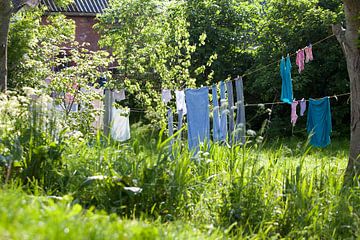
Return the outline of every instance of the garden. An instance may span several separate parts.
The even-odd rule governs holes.
[[[0,76],[0,239],[357,239],[360,234],[360,189],[359,180],[360,152],[359,68],[355,63],[360,59],[358,38],[360,23],[360,4],[356,1],[314,0],[281,1],[203,0],[180,1],[134,0],[106,0],[106,6],[94,15],[82,14],[93,18],[95,23],[91,28],[99,38],[96,46],[80,39],[78,20],[72,11],[81,6],[79,1],[62,0],[54,1],[61,11],[54,13],[54,5],[46,1],[0,1],[0,25],[4,26],[7,8],[10,12],[4,52],[0,52]]]

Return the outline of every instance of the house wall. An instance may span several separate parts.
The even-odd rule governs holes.
[[[92,51],[96,51],[99,50],[98,42],[99,40],[99,35],[93,28],[94,24],[98,22],[97,21],[94,16],[67,16],[67,18],[74,20],[75,24],[75,40],[81,44],[85,42],[90,43],[90,46],[87,46],[87,50],[88,49]],[[44,16],[42,20],[43,25],[44,24],[48,24],[46,22],[46,16]]]
[[[97,21],[94,16],[69,16],[67,17],[75,21],[76,29],[75,28],[76,33],[76,37],[75,38],[80,44],[86,42],[90,43],[90,46],[86,47],[90,50],[95,51],[99,50],[98,42],[99,40],[99,35],[93,28],[94,24],[98,22]]]

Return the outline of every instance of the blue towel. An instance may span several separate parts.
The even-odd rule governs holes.
[[[229,141],[230,145],[231,145],[233,141],[234,123],[234,103],[233,92],[233,88],[232,81],[228,81],[227,84],[228,101],[229,119]]]
[[[236,104],[237,108],[236,119],[236,129],[235,140],[236,142],[241,141],[243,145],[244,143],[245,145],[246,136],[245,138],[246,127],[245,108],[244,104],[243,85],[243,81],[241,77],[235,80],[236,92],[237,101]]]
[[[307,122],[307,133],[312,134],[310,144],[317,147],[325,147],[330,144],[331,140],[330,141],[330,136],[332,129],[331,117],[330,102],[329,97],[326,97],[319,100],[310,99],[309,104]]]
[[[167,118],[168,116],[168,125],[169,137],[172,137],[173,135],[173,117],[172,110],[170,109],[168,109]],[[170,142],[170,149],[174,142],[173,138]]]
[[[219,110],[219,106],[217,92],[217,88],[215,84],[212,87],[212,92],[213,110],[213,141],[216,142],[220,140],[220,127]]]
[[[210,140],[210,129],[209,106],[209,98],[208,94],[209,90],[207,87],[204,87],[199,89],[186,89],[185,92],[186,105],[188,113],[188,144],[190,150],[195,150],[196,153],[199,149],[199,144]]]
[[[291,104],[293,101],[293,91],[292,87],[291,70],[291,63],[289,55],[286,57],[286,61],[283,57],[281,60],[280,63],[280,73],[282,80],[282,86],[281,97],[281,101]]]
[[[220,125],[220,140],[225,141],[226,141],[227,135],[227,113],[226,104],[225,89],[225,85],[223,81],[221,81],[220,84],[220,101],[221,103],[220,108],[221,112]]]
[[[178,111],[178,126],[177,130],[179,131],[182,127],[183,115],[183,110],[182,109]]]

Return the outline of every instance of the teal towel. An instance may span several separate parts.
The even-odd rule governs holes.
[[[332,129],[330,102],[329,97],[326,97],[319,100],[310,99],[309,104],[307,120],[307,131],[311,136],[310,144],[317,147],[325,147],[330,144],[331,141],[330,136]]]
[[[281,100],[282,101],[291,104],[293,101],[293,92],[292,85],[291,72],[291,68],[292,68],[290,59],[289,54],[286,58],[286,60],[283,58],[281,59],[280,64],[280,73],[282,80]]]

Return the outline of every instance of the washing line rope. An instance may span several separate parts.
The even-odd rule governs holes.
[[[277,101],[279,102],[275,102],[257,103],[251,103],[243,105],[246,107],[258,107],[264,105],[262,106],[271,105],[277,105],[288,104],[288,103]],[[336,99],[340,97],[347,96],[351,95],[349,94],[351,93],[344,93],[340,94],[336,94],[331,96],[327,96],[331,99],[334,98]],[[133,112],[146,112],[146,109],[132,108],[130,108],[130,111]],[[310,98],[316,100],[321,99],[323,98]],[[306,99],[305,102],[309,102],[309,99]],[[299,99],[298,101],[300,101]]]
[[[253,103],[243,105],[246,107],[251,106],[249,107],[253,106],[270,105],[274,105],[289,104],[285,102],[278,102],[280,101],[276,102],[262,103]],[[351,94],[349,93],[344,93],[342,94],[335,95],[329,96],[328,97],[329,99],[333,98],[337,99],[338,97],[347,96]],[[314,100],[323,99],[321,98],[314,98]],[[311,100],[307,99],[303,101],[308,102]],[[301,100],[296,100],[299,101]]]
[[[242,78],[263,70],[275,64],[280,63],[280,60],[276,60],[266,65],[254,70],[254,71],[249,72],[242,75],[241,74],[241,78]],[[249,107],[263,105],[275,105],[288,104],[284,102],[269,102],[267,103],[251,103],[243,105],[246,107]],[[312,44],[311,45],[311,46],[315,46],[321,43],[334,36],[336,35],[334,34],[332,34]],[[350,95],[350,93],[344,93],[337,95],[329,96],[329,98],[336,98],[338,97]],[[135,112],[146,112],[146,110],[144,109],[130,109],[130,111]],[[296,52],[289,54],[290,57],[295,55],[298,53]],[[232,80],[228,80],[232,82],[235,81],[239,79],[239,77],[236,78]],[[185,88],[185,84],[183,85],[182,85],[180,89],[181,89]],[[310,100],[304,100],[307,102]],[[306,48],[307,47],[303,48],[302,49],[302,50]]]
[[[281,60],[277,60],[277,61],[272,62],[255,70],[248,73],[243,74],[241,77],[244,77],[260,71],[267,68],[268,67],[273,65],[277,63],[280,63]],[[313,44],[310,45],[315,46],[332,37],[336,35],[333,34],[331,35],[330,35],[318,41]],[[289,54],[290,57],[295,55],[298,53],[296,52]],[[306,48],[302,48],[302,50],[304,49]]]
[[[243,77],[248,76],[260,71],[261,71],[275,64],[279,64],[281,60],[277,60],[272,62],[264,66],[258,68],[253,71],[246,73],[232,80],[228,80],[232,82],[236,80],[240,77],[245,78]],[[312,44],[311,45],[311,46],[315,46],[321,43],[334,36],[336,35],[334,34],[332,34]],[[168,89],[173,91],[183,89],[186,87],[186,83],[183,84],[183,85],[176,89]],[[298,53],[296,52],[289,54],[290,57],[294,56]],[[164,88],[153,88],[153,90],[161,90]],[[300,49],[303,50],[307,47]]]

